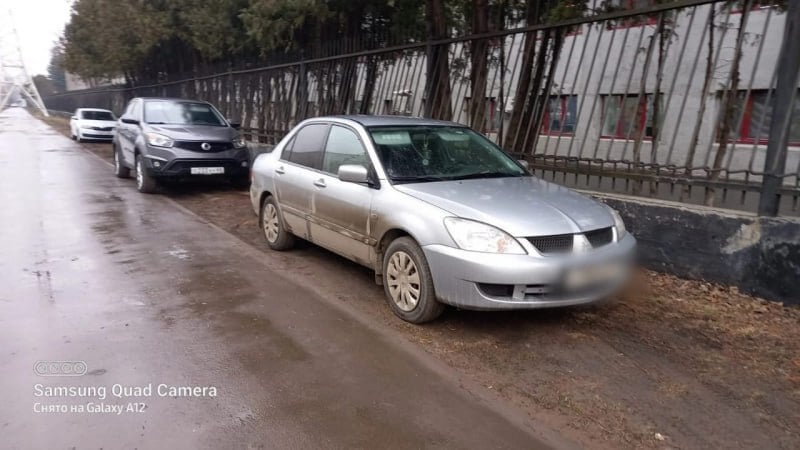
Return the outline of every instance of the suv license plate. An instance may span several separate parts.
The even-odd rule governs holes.
[[[207,175],[224,174],[224,167],[191,167],[191,175]]]

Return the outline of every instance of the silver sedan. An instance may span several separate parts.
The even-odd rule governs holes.
[[[455,123],[401,117],[345,116],[315,118],[300,123],[268,154],[260,155],[253,164],[250,197],[268,245],[275,250],[289,250],[298,236],[374,270],[376,283],[383,285],[389,306],[402,319],[416,324],[436,319],[447,304],[465,309],[490,310],[556,307],[603,301],[620,288],[629,276],[636,243],[615,211],[600,202],[531,175],[525,164],[514,160],[491,141],[468,128]]]

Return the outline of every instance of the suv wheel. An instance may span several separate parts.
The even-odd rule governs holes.
[[[128,178],[130,175],[130,169],[124,166],[120,152],[116,145],[113,146],[114,160],[114,172],[116,177],[121,178]]]
[[[244,190],[245,189],[249,189],[250,185],[250,179],[249,175],[240,176],[242,175],[230,178],[231,183],[235,188]]]
[[[260,225],[268,245],[271,249],[279,251],[287,250],[293,247],[295,240],[294,235],[287,231],[278,206],[273,196],[267,196],[264,200],[260,212]]]
[[[444,305],[437,300],[429,267],[423,252],[417,243],[409,237],[401,237],[391,243],[384,255],[383,268],[383,282],[386,298],[392,311],[400,318],[411,323],[419,324],[433,320],[439,317],[444,310]]]
[[[142,193],[155,193],[157,186],[156,180],[149,175],[145,169],[142,155],[136,155],[135,164],[136,180],[137,190]]]

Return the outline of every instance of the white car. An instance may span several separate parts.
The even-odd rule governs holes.
[[[112,140],[117,124],[117,119],[111,111],[103,109],[79,108],[75,112],[70,121],[70,129],[72,139],[82,142],[86,140]]]

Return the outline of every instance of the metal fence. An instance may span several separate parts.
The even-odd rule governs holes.
[[[798,69],[800,62],[800,6],[791,1],[788,9],[767,2],[680,0],[640,9],[602,12],[558,23],[517,27],[485,34],[405,44],[250,69],[225,72],[143,86],[74,91],[45,98],[48,109],[69,111],[79,107],[104,107],[120,113],[129,99],[136,96],[165,96],[203,99],[214,103],[229,117],[241,121],[249,139],[274,144],[303,118],[333,114],[392,114],[433,117],[467,124],[485,133],[509,152],[528,159],[539,176],[573,187],[760,212],[765,215],[800,215],[800,103]],[[617,0],[623,6],[633,2]]]

